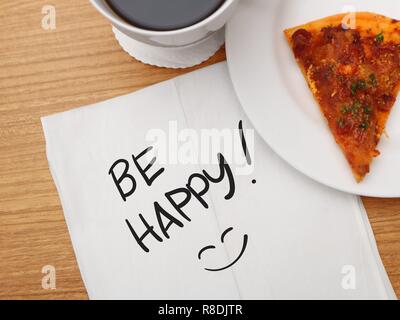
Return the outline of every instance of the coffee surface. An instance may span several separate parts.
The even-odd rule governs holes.
[[[140,28],[157,31],[169,31],[184,28],[196,24],[210,15],[218,9],[225,0],[106,0],[113,11],[129,23]]]

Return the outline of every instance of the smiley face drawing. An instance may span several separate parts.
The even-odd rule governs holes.
[[[244,233],[242,248],[239,254],[235,260],[226,266],[225,267],[217,268],[204,268],[205,270],[210,271],[221,271],[231,267],[232,266],[237,262],[239,261],[243,254],[246,249],[248,240],[248,235]],[[200,260],[202,259],[202,255],[207,251],[216,249],[217,248],[213,245],[209,245],[202,248],[198,253],[198,259]],[[228,228],[222,233],[221,238],[221,243],[224,243],[225,237],[229,232],[233,230],[233,227],[229,227],[231,228]]]

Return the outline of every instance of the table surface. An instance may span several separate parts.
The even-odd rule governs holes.
[[[58,196],[48,168],[40,117],[122,95],[195,69],[180,70],[162,69],[139,63],[122,51],[113,36],[110,26],[104,18],[93,9],[87,0],[54,0],[57,22],[55,30],[44,30],[41,25],[42,7],[49,3],[39,0],[2,0],[0,6],[0,186],[0,299],[87,299],[87,294],[82,282]],[[363,198],[374,231],[382,259],[396,293],[400,297],[400,199],[383,199]],[[53,265],[56,269],[56,289],[42,289],[42,268],[46,265]],[[224,60],[225,53],[223,48],[214,56],[200,67]]]

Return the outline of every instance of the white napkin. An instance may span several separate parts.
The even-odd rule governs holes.
[[[95,299],[293,299],[394,299],[395,295],[382,265],[365,211],[359,198],[335,191],[310,180],[290,167],[273,153],[267,145],[255,134],[253,144],[251,127],[235,96],[225,63],[221,63],[134,93],[93,105],[42,118],[50,168],[59,193],[81,273],[90,298]],[[192,135],[193,141],[208,129],[227,130],[228,135],[236,129],[241,119],[253,168],[247,162],[230,164],[236,189],[231,199],[224,199],[229,190],[227,171],[221,183],[209,182],[209,190],[201,198],[208,204],[208,210],[193,195],[182,210],[187,219],[170,205],[164,194],[172,190],[185,187],[191,174],[206,171],[215,179],[219,173],[219,164],[187,163],[162,162],[160,156],[146,174],[151,175],[164,167],[163,172],[148,186],[134,165],[132,158],[151,145],[149,134],[168,132],[165,143],[158,143],[158,152],[164,147],[173,151],[177,139],[186,139],[178,134]],[[112,165],[117,159],[125,159],[129,164],[129,172],[136,180],[136,190],[124,202],[109,172]],[[172,224],[167,231],[169,239],[162,233],[153,208],[155,201],[183,225]],[[125,219],[139,236],[146,230],[138,214],[140,213],[162,240],[162,243],[149,233],[142,241],[150,252],[145,252],[135,239]],[[248,241],[242,256],[234,265],[221,271],[209,271],[227,266],[235,260],[244,246],[246,234]],[[125,193],[134,185],[127,177],[120,185]],[[200,179],[193,179],[193,188],[199,191],[204,187]],[[125,166],[121,161],[114,169],[117,179]],[[187,196],[183,191],[174,198],[177,204]],[[150,162],[144,155],[139,161],[144,168]],[[199,260],[199,251],[206,246],[216,246],[203,251]],[[217,158],[218,150],[212,150],[211,156]],[[241,139],[231,142],[241,147]],[[245,169],[255,169],[244,175]],[[162,220],[165,226],[169,220]]]

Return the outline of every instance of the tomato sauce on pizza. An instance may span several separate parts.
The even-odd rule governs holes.
[[[349,28],[342,23],[344,15],[333,16],[290,29],[284,31],[291,46],[296,59],[316,99],[336,141],[343,151],[357,181],[360,182],[370,170],[370,164],[373,158],[380,154],[376,149],[385,128],[386,121],[395,102],[400,86],[400,21],[369,13],[357,13],[355,28]]]

